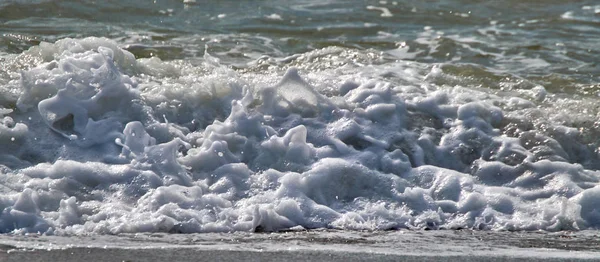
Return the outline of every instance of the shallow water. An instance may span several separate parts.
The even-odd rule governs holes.
[[[597,258],[598,236],[596,231],[546,233],[542,232],[499,232],[460,230],[412,231],[406,230],[379,232],[367,232],[328,230],[317,230],[313,231],[269,233],[261,234],[243,232],[227,233],[177,234],[151,233],[123,234],[116,236],[72,236],[4,235],[0,236],[0,257],[7,261],[43,261],[47,260],[76,261],[91,259],[102,261],[158,259],[162,260],[193,261],[199,257],[212,260],[227,261],[279,261],[286,259],[297,261],[491,261],[592,261]]]
[[[600,224],[599,147],[597,42],[600,7],[592,1],[508,1],[484,3],[477,1],[219,1],[47,1],[3,1],[0,9],[0,232],[64,234],[100,233],[273,231],[307,228],[334,228],[348,230],[426,229],[563,230],[597,229]]]

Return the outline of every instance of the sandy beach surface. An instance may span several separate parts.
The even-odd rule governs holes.
[[[600,259],[600,239],[597,231],[567,232],[550,233],[544,232],[497,232],[464,230],[456,231],[412,231],[366,232],[322,231],[310,231],[267,233],[194,234],[187,235],[161,234],[139,234],[112,236],[70,236],[4,235],[0,236],[0,261],[197,261],[395,261],[596,261]]]

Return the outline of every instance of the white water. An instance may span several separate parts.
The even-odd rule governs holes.
[[[156,58],[138,59],[109,39],[85,38],[43,43],[23,53],[5,58],[6,72],[0,86],[0,232],[64,234],[155,232],[216,232],[318,228],[335,228],[357,230],[381,230],[401,228],[463,228],[509,230],[578,230],[600,226],[600,194],[596,137],[597,102],[594,98],[568,97],[548,93],[542,86],[498,90],[482,88],[472,78],[446,74],[440,66],[401,61],[381,63],[388,54],[332,47],[284,58],[260,58],[243,70],[230,69],[208,54],[198,66],[184,61],[163,62]]]

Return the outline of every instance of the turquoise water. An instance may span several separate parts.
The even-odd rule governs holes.
[[[371,49],[384,52],[394,50],[387,59],[403,59],[428,63],[447,63],[462,68],[448,68],[456,74],[501,80],[505,77],[526,79],[549,88],[570,92],[597,93],[599,51],[597,47],[600,35],[600,7],[596,1],[467,1],[463,0],[417,1],[198,1],[187,3],[175,0],[139,1],[23,1],[8,0],[0,2],[0,52],[19,53],[43,41],[53,42],[66,37],[79,38],[90,36],[101,36],[111,38],[138,57],[156,56],[164,60],[184,59],[193,60],[204,55],[205,49],[225,62],[239,67],[262,56],[283,57],[329,46],[340,46],[362,50]],[[379,8],[387,8],[390,14],[386,16]]]

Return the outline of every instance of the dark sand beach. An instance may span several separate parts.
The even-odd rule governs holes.
[[[369,232],[318,231],[252,234],[248,233],[175,235],[157,234],[143,234],[116,236],[61,237],[57,236],[0,236],[0,261],[203,261],[399,261],[596,261],[600,255],[600,241],[596,233],[591,231],[550,233],[538,232],[496,232],[463,230],[461,231],[415,231]]]

